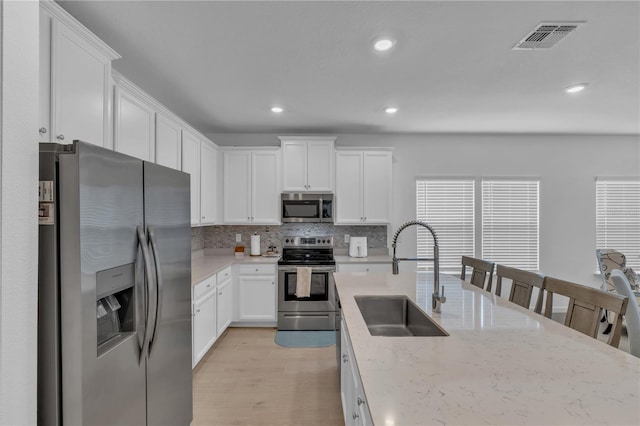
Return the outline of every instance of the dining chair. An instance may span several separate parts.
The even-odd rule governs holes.
[[[634,294],[627,276],[620,270],[613,270],[611,273],[611,279],[618,294],[624,297],[628,297],[629,301],[625,318],[626,326],[630,348],[630,353],[636,357],[640,357],[640,311],[636,294]]]
[[[569,298],[566,316],[564,321],[564,325],[595,338],[596,339],[603,308],[614,314],[612,329],[608,339],[608,344],[615,347],[619,345],[623,316],[625,315],[629,298],[598,289],[546,276],[544,280],[544,287],[546,294],[546,300],[544,316],[551,318],[554,294],[562,295]]]
[[[472,272],[469,283],[484,290],[485,288],[485,282],[488,274],[488,282],[486,290],[490,292],[492,288],[492,282],[495,263],[481,259],[474,258],[466,256],[462,256],[462,268],[460,278],[461,280],[465,281],[466,275],[466,267],[472,267]]]
[[[622,253],[613,249],[596,249],[596,256],[598,263],[600,274],[602,280],[601,289],[607,291],[616,291],[611,278],[611,272],[614,270],[621,270],[627,278],[632,289],[638,289],[638,280],[635,273],[631,268],[626,266],[626,256]],[[611,329],[611,316],[607,311],[601,321],[609,323],[603,334],[608,334]]]
[[[526,308],[529,310],[534,287],[538,289],[538,294],[534,310],[536,313],[541,314],[542,310],[544,291],[544,275],[511,267],[498,264],[496,268],[496,289],[495,294],[501,297],[502,287],[502,283],[503,277],[512,281],[511,288],[509,294],[509,301]]]

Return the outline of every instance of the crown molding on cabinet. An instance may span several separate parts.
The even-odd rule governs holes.
[[[119,54],[78,21],[70,14],[52,0],[40,0],[40,7],[55,18],[72,28],[77,34],[97,49],[105,54],[112,60],[121,58],[121,55]]]
[[[221,148],[210,139],[194,128],[162,104],[149,94],[140,88],[116,70],[112,68],[112,78],[117,86],[126,90],[144,102],[148,104],[159,113],[166,117],[173,119],[181,125],[183,129],[191,133],[195,134],[209,142],[216,150]]]

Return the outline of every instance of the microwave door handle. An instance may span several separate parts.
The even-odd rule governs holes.
[[[158,249],[154,231],[150,225],[148,228],[148,235],[155,269],[156,287],[156,311],[152,331],[150,331],[149,347],[148,351],[149,358],[157,340],[158,332],[158,324],[161,318],[162,305],[163,283]]]
[[[143,358],[145,357],[148,352],[150,315],[151,311],[155,311],[155,309],[150,302],[150,296],[152,289],[152,273],[149,253],[147,245],[147,240],[141,225],[137,225],[137,231],[138,243],[141,248],[144,266],[144,281],[145,285],[144,298],[145,313],[144,328],[144,335],[141,347],[140,348],[140,354],[139,363],[141,363]]]

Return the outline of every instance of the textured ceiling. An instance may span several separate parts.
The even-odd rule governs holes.
[[[640,134],[640,2],[592,1],[399,2],[327,1],[306,2],[119,1],[60,1],[62,6],[123,56],[113,64],[115,68],[203,133],[553,133]],[[584,25],[549,51],[513,51],[512,46],[542,21],[587,21]],[[389,34],[398,40],[396,49],[382,56],[371,51],[371,40],[379,34]],[[561,89],[578,82],[589,82],[589,89],[571,97]],[[389,117],[382,110],[387,104],[399,107],[398,114]],[[271,104],[283,105],[285,112],[277,116],[269,111]]]

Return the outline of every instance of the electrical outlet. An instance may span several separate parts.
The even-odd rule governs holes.
[[[347,243],[351,242],[350,241],[350,236],[349,234],[345,234],[344,238],[344,242]]]
[[[239,242],[237,243],[241,242],[241,234],[237,233],[239,234],[236,234],[236,242]]]

